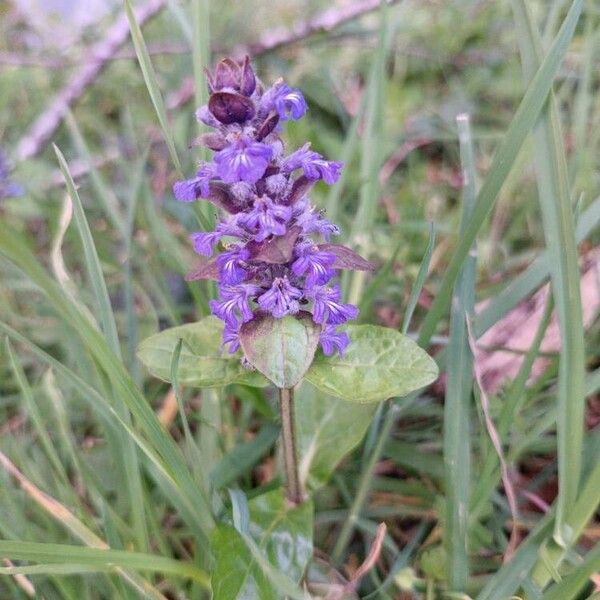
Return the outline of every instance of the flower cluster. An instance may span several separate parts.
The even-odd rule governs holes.
[[[207,74],[210,97],[208,103],[197,111],[197,119],[215,130],[201,136],[198,142],[216,152],[211,161],[201,163],[194,178],[174,183],[174,192],[177,199],[186,203],[204,198],[222,209],[223,214],[214,231],[194,233],[191,238],[197,253],[206,257],[187,279],[216,279],[219,283],[219,298],[210,302],[212,312],[225,323],[223,341],[233,353],[239,348],[238,332],[241,325],[258,313],[267,313],[278,319],[311,308],[313,321],[321,326],[320,341],[325,354],[343,353],[349,342],[348,333],[336,331],[339,325],[357,317],[358,307],[342,302],[339,284],[331,282],[339,268],[370,270],[371,264],[346,247],[330,243],[330,237],[339,233],[339,229],[310,204],[307,194],[319,179],[330,185],[339,179],[342,163],[326,160],[308,144],[286,156],[279,134],[283,121],[301,119],[308,109],[302,93],[279,80],[267,90],[258,80],[247,57],[241,63],[228,59],[221,61],[213,74]],[[318,243],[313,236],[320,236],[325,243]]]
[[[0,147],[0,199],[21,196],[26,192],[21,185],[12,181],[10,178],[10,165],[8,157],[4,151]]]

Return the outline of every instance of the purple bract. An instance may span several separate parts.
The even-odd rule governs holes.
[[[223,213],[214,231],[193,233],[191,239],[198,254],[209,257],[189,275],[188,279],[216,279],[219,283],[219,298],[210,302],[212,313],[225,322],[223,342],[234,353],[239,347],[239,327],[257,314],[267,313],[278,319],[312,308],[313,321],[321,326],[320,343],[325,354],[343,353],[350,342],[348,334],[337,330],[338,326],[358,316],[358,307],[342,302],[339,285],[330,283],[340,268],[361,270],[372,269],[371,265],[348,248],[331,244],[321,244],[310,236],[318,235],[328,242],[331,236],[339,233],[338,227],[326,219],[309,201],[308,192],[319,179],[330,185],[338,181],[343,163],[325,159],[308,144],[285,157],[279,122],[302,119],[308,108],[302,93],[281,81],[266,89],[256,76],[247,57],[241,63],[227,58],[218,64],[213,74],[207,73],[210,96],[208,104],[197,110],[198,119],[215,130],[200,137],[199,142],[215,152],[212,161],[202,163],[193,179],[176,182],[173,189],[177,199],[186,202],[204,198],[222,209]]]

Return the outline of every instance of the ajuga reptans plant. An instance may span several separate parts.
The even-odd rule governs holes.
[[[398,332],[378,326],[347,323],[358,316],[358,307],[344,302],[336,277],[341,269],[372,270],[372,264],[347,247],[331,242],[340,230],[310,203],[309,192],[319,180],[330,186],[338,181],[343,164],[326,159],[308,145],[287,152],[281,137],[283,122],[303,118],[308,108],[302,93],[279,80],[268,89],[258,80],[247,57],[241,62],[224,58],[208,77],[209,103],[196,111],[199,120],[213,129],[197,141],[214,152],[211,160],[201,162],[193,179],[175,182],[174,193],[181,202],[209,201],[220,210],[214,230],[193,233],[191,239],[200,258],[187,280],[212,279],[218,281],[218,297],[209,303],[214,316],[155,334],[141,344],[138,355],[154,375],[173,382],[177,372],[180,383],[203,387],[223,387],[231,382],[263,387],[268,380],[278,389],[283,457],[288,500],[296,505],[305,499],[295,443],[294,393],[305,380],[323,393],[323,402],[332,396],[351,402],[377,402],[389,397],[404,395],[430,383],[437,375],[437,366],[415,343]],[[165,361],[165,350],[171,348],[171,361]],[[234,354],[242,348],[241,364]],[[324,352],[316,354],[319,344]]]
[[[331,237],[339,234],[338,227],[329,221],[311,203],[308,195],[313,185],[320,179],[330,186],[338,181],[343,163],[327,160],[307,144],[287,154],[280,135],[284,121],[301,119],[307,113],[307,105],[301,91],[291,88],[281,80],[267,88],[259,81],[247,57],[242,63],[226,58],[218,64],[213,74],[207,74],[210,95],[208,103],[197,110],[197,119],[215,130],[201,136],[197,142],[214,151],[212,160],[200,163],[195,178],[177,182],[174,186],[175,197],[181,201],[209,200],[223,211],[214,231],[196,232],[191,236],[196,252],[207,257],[187,278],[218,280],[219,298],[210,302],[212,313],[224,322],[223,344],[233,353],[239,348],[239,326],[267,313],[276,319],[306,311],[320,328],[320,343],[325,355],[342,354],[350,342],[348,333],[338,330],[338,326],[358,317],[358,307],[342,302],[340,287],[334,280],[339,269],[370,270],[371,264],[346,247],[331,243]]]

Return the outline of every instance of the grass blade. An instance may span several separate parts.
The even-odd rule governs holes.
[[[21,560],[44,563],[43,569],[25,566],[0,568],[0,574],[29,573],[49,572],[45,569],[50,563],[58,566],[71,567],[67,572],[74,573],[82,570],[74,570],[74,566],[87,567],[83,572],[90,572],[90,568],[95,571],[107,571],[117,567],[135,570],[168,574],[191,579],[203,585],[206,589],[210,589],[210,583],[208,575],[194,564],[154,555],[116,550],[110,550],[71,545],[49,544],[21,541],[0,540],[0,555],[13,560]]]
[[[169,470],[170,475],[176,483],[182,498],[195,508],[192,513],[203,537],[208,536],[214,524],[211,510],[200,502],[196,487],[179,449],[165,430],[141,393],[121,363],[107,345],[104,338],[66,297],[60,288],[47,274],[37,261],[29,249],[12,229],[0,220],[0,253],[24,272],[46,295],[54,307],[64,320],[82,340],[88,350],[95,358],[110,382],[116,395],[121,398],[135,418],[139,427],[143,430],[155,451],[162,457]],[[9,333],[10,328],[2,327],[14,339],[16,332]]]
[[[404,335],[408,334],[409,329],[412,319],[415,310],[429,271],[429,268],[435,245],[436,235],[434,223],[431,223],[429,241],[426,250],[420,265],[415,282],[412,288],[410,298],[405,311],[402,328],[402,332]]]
[[[94,293],[99,313],[99,319],[108,343],[116,356],[120,358],[120,347],[116,324],[105,281],[102,272],[99,259],[93,239],[83,208],[82,204],[64,156],[58,147],[53,145],[73,206],[75,220],[84,252],[86,268]]]
[[[549,589],[542,597],[543,600],[573,600],[580,597],[580,594],[589,582],[590,577],[600,571],[600,545],[596,545],[586,556],[583,562],[571,573],[564,577],[562,581]]]
[[[501,145],[496,154],[489,172],[479,192],[471,218],[448,266],[435,298],[422,325],[419,337],[419,344],[424,347],[428,345],[439,321],[450,303],[453,285],[474,240],[494,204],[495,200],[507,177],[525,140],[536,123],[552,87],[553,80],[564,58],[575,30],[583,5],[583,0],[575,0],[571,6],[558,34],[524,96]]]
[[[83,543],[90,547],[108,550],[109,546],[99,537],[82,523],[75,515],[59,502],[45,493],[26,478],[4,454],[0,451],[0,464],[7,472],[11,474],[28,496],[49,515],[68,530]],[[148,582],[136,574],[129,573],[118,566],[116,571],[132,588],[143,593],[154,600],[167,600],[164,596]]]
[[[476,265],[475,256],[471,255],[465,261],[456,281],[452,302],[447,367],[447,381],[444,408],[444,462],[445,468],[446,514],[444,535],[447,558],[447,578],[450,589],[456,592],[465,592],[469,574],[468,547],[468,522],[470,490],[470,466],[471,446],[470,427],[473,375],[473,356],[469,345],[467,320],[474,312]],[[468,115],[461,114],[457,118],[464,187],[460,233],[461,237],[471,216],[475,201],[475,163]]]
[[[174,139],[169,125],[165,106],[156,74],[140,28],[135,16],[130,0],[124,0],[125,9],[130,26],[132,40],[137,58],[141,68],[144,80],[160,124],[167,147],[173,163],[179,176],[183,177],[181,165],[176,149]]]
[[[572,507],[577,497],[581,470],[585,400],[584,386],[585,356],[578,259],[563,137],[556,102],[551,94],[547,107],[533,132],[535,150],[534,154],[543,224],[550,260],[550,274],[561,336],[559,375],[557,438],[558,449],[559,491],[555,529],[555,536],[559,542],[568,545],[572,543],[571,534],[563,530],[565,517]],[[524,0],[513,0],[512,5],[517,27],[525,77],[528,81],[532,78],[541,58],[542,42]]]
[[[99,259],[90,229],[81,202],[64,156],[57,146],[53,146],[73,205],[75,221],[83,246],[86,268],[91,282],[99,312],[99,319],[109,346],[117,359],[121,358],[120,346],[115,319]],[[139,543],[141,548],[148,548],[148,539],[144,515],[143,490],[136,450],[130,438],[124,435],[121,439],[126,484],[128,488],[133,519]],[[128,423],[130,418],[125,404],[117,397],[117,409],[121,417]]]

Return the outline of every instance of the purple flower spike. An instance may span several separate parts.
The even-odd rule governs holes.
[[[345,332],[336,332],[336,326],[332,325],[326,325],[323,329],[320,335],[320,341],[323,351],[326,356],[332,356],[337,350],[340,357],[343,357],[344,352],[350,342],[349,335]]]
[[[245,262],[250,258],[250,251],[243,247],[236,247],[232,249],[224,252],[218,256],[217,261],[220,270],[221,282],[227,285],[234,285],[240,283],[246,279],[248,273]]]
[[[291,88],[286,84],[282,83],[275,86],[266,92],[261,101],[261,108],[266,114],[274,110],[278,113],[281,121],[286,121],[291,117],[294,121],[303,117],[309,108],[300,90]]]
[[[334,254],[321,250],[311,242],[305,242],[297,247],[296,252],[296,260],[292,263],[291,268],[294,274],[300,277],[306,274],[306,284],[308,288],[312,288],[315,284],[322,285],[328,282],[335,274],[335,270],[331,269],[337,258]]]
[[[269,312],[276,318],[281,318],[288,314],[296,314],[299,310],[299,304],[298,300],[303,296],[302,291],[292,286],[289,282],[287,277],[276,278],[268,291],[258,297],[258,304],[264,311]]]
[[[314,302],[313,315],[313,319],[316,323],[338,325],[354,319],[358,316],[359,311],[357,307],[351,304],[340,303],[341,295],[339,285],[331,287],[320,286],[312,288],[310,295]]]
[[[285,234],[287,229],[286,225],[290,220],[292,215],[292,211],[291,207],[276,204],[272,199],[267,196],[263,196],[255,200],[254,206],[250,212],[240,216],[238,220],[239,224],[246,228],[254,234],[254,240],[259,242],[264,240],[271,235],[281,236]]]
[[[246,322],[252,319],[253,315],[252,311],[249,305],[249,300],[259,292],[260,287],[250,284],[240,284],[235,286],[229,285],[222,285],[220,291],[220,300],[212,300],[208,303],[213,313],[231,328],[237,328],[239,321]]]
[[[339,161],[330,161],[326,160],[318,153],[309,149],[309,144],[305,144],[307,145],[291,154],[283,163],[283,170],[290,172],[301,168],[308,179],[313,180],[317,180],[321,179],[329,185],[336,183],[339,179],[343,163]]]
[[[197,111],[198,119],[215,130],[200,137],[199,143],[215,152],[212,161],[202,163],[194,179],[177,182],[174,187],[176,198],[186,202],[204,198],[226,213],[221,215],[214,231],[193,233],[191,237],[196,253],[210,257],[219,249],[216,259],[205,260],[188,276],[188,280],[218,279],[219,297],[209,303],[212,313],[224,322],[223,343],[232,354],[240,348],[239,333],[241,325],[264,313],[278,319],[299,313],[301,309],[312,312],[312,320],[322,326],[320,341],[325,354],[343,353],[350,342],[348,333],[336,331],[336,326],[357,317],[359,311],[354,305],[342,303],[339,285],[328,285],[339,269],[358,269],[370,264],[350,250],[338,245],[321,245],[312,237],[317,235],[327,241],[340,230],[311,205],[308,195],[315,182],[321,180],[330,185],[339,180],[342,162],[327,160],[307,144],[287,156],[280,136],[282,122],[302,118],[308,109],[302,93],[280,81],[267,90],[256,78],[247,57],[242,63],[228,58],[220,62],[213,74],[208,73],[209,103]],[[228,244],[224,238],[234,238]]]
[[[242,181],[252,184],[256,183],[263,175],[273,154],[272,148],[265,143],[253,141],[249,137],[241,136],[238,140],[228,147],[215,154],[214,159],[218,176],[226,183],[234,183]]]

